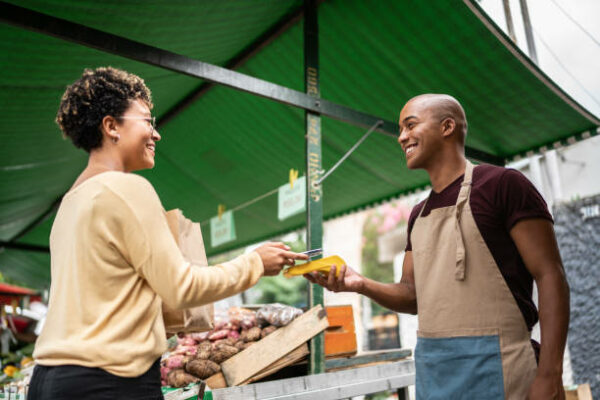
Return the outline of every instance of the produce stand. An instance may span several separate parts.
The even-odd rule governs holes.
[[[341,399],[384,391],[405,388],[415,383],[414,363],[411,359],[393,362],[388,362],[373,366],[352,368],[346,370],[279,380],[214,390],[206,389],[203,399],[226,400],[264,399],[309,400],[315,399],[326,400]],[[189,388],[174,390],[165,394],[165,400],[185,400],[198,398],[202,390],[202,385],[194,385]]]
[[[407,387],[414,384],[414,363],[410,360],[360,368],[355,368],[347,370],[300,377],[224,389],[215,390],[212,394],[214,400],[243,400],[252,398],[261,399],[289,399],[304,400],[318,399],[322,400],[341,399],[388,390]]]
[[[408,349],[372,351],[355,355],[357,350],[352,315],[352,306],[335,306],[324,308],[318,305],[299,315],[282,327],[263,324],[279,321],[283,311],[290,311],[291,307],[264,305],[256,311],[257,318],[250,316],[256,312],[247,308],[233,307],[228,310],[229,320],[220,311],[215,323],[222,327],[230,326],[229,331],[216,328],[204,335],[191,333],[177,338],[178,343],[163,359],[161,371],[166,383],[180,388],[176,390],[166,386],[162,388],[167,399],[210,398],[228,397],[237,394],[241,396],[258,396],[257,393],[290,394],[290,388],[313,388],[308,393],[331,396],[338,392],[361,394],[376,392],[383,386],[385,390],[403,388],[397,381],[398,368],[395,364],[401,365],[403,372],[411,372],[405,368],[414,368],[411,360],[407,359],[412,353]],[[325,331],[325,373],[305,376],[309,352],[307,344],[313,337]],[[190,360],[183,368],[189,376],[203,379],[200,383],[179,379],[181,372],[175,364],[179,362],[194,343],[193,338],[199,339],[197,350],[190,354]],[[233,346],[241,350],[223,358],[223,348]],[[211,372],[203,368],[211,362],[219,363],[217,373]],[[259,338],[250,335],[251,330],[269,332]],[[249,330],[241,330],[239,338],[236,326],[243,321]],[[258,327],[251,327],[254,320]],[[381,374],[382,367],[387,373]],[[195,359],[208,361],[191,361]]]

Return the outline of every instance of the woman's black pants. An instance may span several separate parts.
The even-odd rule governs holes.
[[[160,360],[157,360],[148,371],[140,376],[131,378],[119,377],[99,368],[91,368],[73,365],[55,366],[47,366],[37,365],[34,369],[27,396],[28,400],[79,400],[83,399],[90,400],[113,400],[117,399],[138,400],[162,400],[160,377]]]

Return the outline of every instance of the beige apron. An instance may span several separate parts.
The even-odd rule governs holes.
[[[425,217],[418,215],[411,234],[419,323],[418,340],[415,352],[417,399],[524,399],[537,370],[534,352],[530,342],[530,333],[515,300],[476,225],[469,203],[473,165],[468,162],[456,205],[433,210]]]

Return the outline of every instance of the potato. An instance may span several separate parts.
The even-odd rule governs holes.
[[[209,359],[211,353],[213,349],[213,345],[209,342],[207,341],[200,343],[197,347],[197,352],[195,357],[193,358],[198,359]]]
[[[177,355],[192,356],[196,355],[197,351],[197,347],[195,345],[193,346],[184,346],[178,345],[172,352],[173,355]]]
[[[186,357],[182,355],[173,355],[166,359],[164,363],[167,368],[172,369],[182,369],[187,361],[187,357]]]
[[[189,336],[187,336],[182,339],[180,344],[183,346],[194,346],[197,344],[196,340]]]
[[[213,348],[215,348],[220,345],[226,345],[233,346],[238,340],[239,339],[229,338],[225,338],[227,339],[218,340],[214,342],[213,343]]]
[[[235,340],[239,339],[240,335],[240,333],[236,330],[231,330],[228,335],[229,336],[227,337]]]
[[[234,344],[234,347],[238,348],[240,351],[244,349],[246,343],[241,339]]]
[[[224,344],[221,344],[216,346],[216,347],[211,353],[209,359],[219,364],[223,362],[239,352],[239,350],[235,347]]]
[[[245,350],[247,348],[256,343],[257,342],[242,342],[242,344],[240,350],[241,351]]]
[[[277,327],[273,325],[269,325],[262,329],[261,334],[261,338],[263,338],[274,332],[274,331],[278,329]]]
[[[202,333],[193,332],[195,333],[190,333],[189,336],[197,342],[199,343],[204,341],[207,340],[208,340],[208,336],[209,336],[211,332],[209,331],[205,332],[200,332]]]
[[[200,380],[195,376],[191,375],[187,373],[182,369],[175,369],[168,373],[167,382],[170,386],[178,388],[184,387],[191,383],[195,383]]]
[[[211,360],[206,360],[196,359],[191,361],[186,364],[186,369],[188,372],[201,379],[205,379],[213,375],[221,370],[219,365]]]
[[[222,329],[214,332],[209,335],[208,338],[210,341],[214,341],[227,338],[230,331],[231,330],[226,329]]]
[[[200,350],[194,359],[209,359],[212,352],[212,350]]]
[[[165,381],[166,383],[168,376],[169,372],[171,372],[171,369],[165,366],[161,366],[160,369],[161,377],[161,381]]]
[[[198,352],[204,351],[208,351],[212,350],[213,346],[212,343],[208,342],[202,342],[197,346],[198,348]]]
[[[240,337],[246,342],[248,342],[260,340],[261,336],[261,329],[258,327],[254,327],[247,330],[243,330]]]

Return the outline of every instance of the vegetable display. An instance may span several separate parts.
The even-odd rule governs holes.
[[[278,327],[286,325],[303,312],[301,310],[279,304],[271,304],[261,308],[256,312],[242,307],[233,307],[226,310],[215,310],[214,323],[214,329],[208,332],[179,334],[176,341],[172,339],[174,346],[163,357],[161,364],[161,382],[163,386],[184,387],[201,379],[206,379],[221,371],[220,364],[227,360],[278,329]]]

